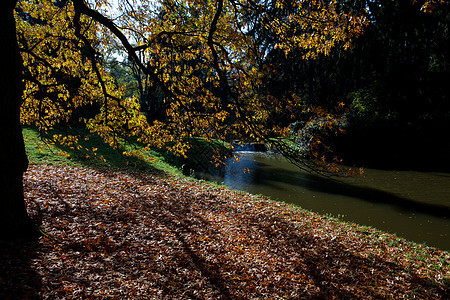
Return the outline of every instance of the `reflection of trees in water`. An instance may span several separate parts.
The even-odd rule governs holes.
[[[248,185],[254,184],[257,174],[263,172],[260,167],[256,161],[246,156],[241,156],[237,162],[234,158],[229,160],[226,169],[224,176],[224,184],[238,190],[245,190]]]
[[[284,167],[282,161],[274,157],[266,156],[263,161],[259,160],[258,154],[251,153],[247,153],[241,157],[239,162],[231,162],[226,169],[224,180],[225,185],[241,190],[250,190],[252,186],[262,186],[276,190],[282,189],[277,183],[282,183],[301,188],[331,195],[337,195],[354,198],[372,203],[382,203],[390,205],[407,212],[427,214],[431,216],[442,218],[450,218],[450,206],[422,202],[399,196],[393,193],[370,187],[355,185],[313,174],[288,169]],[[248,169],[251,171],[244,173],[243,169]]]

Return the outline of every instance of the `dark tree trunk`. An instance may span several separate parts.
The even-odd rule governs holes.
[[[13,12],[17,0],[0,0],[0,39],[2,52],[0,55],[0,239],[11,238],[18,238],[28,236],[34,233],[32,223],[26,212],[23,193],[23,172],[26,171],[28,165],[20,123],[20,114],[21,96],[23,92],[22,75],[23,64],[17,43],[15,23]]]

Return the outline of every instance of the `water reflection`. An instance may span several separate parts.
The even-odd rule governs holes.
[[[268,195],[274,199],[282,200],[322,214],[330,214],[336,216],[342,216],[345,220],[375,227],[418,242],[424,242],[428,245],[435,246],[445,250],[450,250],[450,175],[443,173],[430,173],[398,171],[367,170],[364,178],[360,176],[335,180],[300,171],[283,159],[264,153],[247,152],[242,154],[239,162],[230,161],[222,177],[214,177],[208,178],[223,183],[232,188],[247,191],[252,193]]]

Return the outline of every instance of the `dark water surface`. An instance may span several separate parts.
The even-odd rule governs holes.
[[[269,196],[274,199],[296,204],[304,208],[321,214],[339,217],[344,220],[370,226],[396,234],[407,239],[445,250],[450,251],[450,174],[444,173],[406,171],[390,171],[366,169],[364,176],[330,179],[301,171],[285,160],[269,153],[251,152],[241,152],[240,162],[230,160],[223,176],[208,176],[210,180],[223,183],[231,188]],[[250,171],[244,173],[243,168]]]

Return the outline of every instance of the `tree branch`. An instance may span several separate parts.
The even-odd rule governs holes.
[[[100,13],[90,8],[85,4],[83,0],[73,0],[75,11],[78,11],[79,13],[87,16],[104,26],[112,32],[120,41],[124,47],[130,59],[134,61],[138,67],[156,83],[159,85],[165,94],[174,100],[178,100],[177,99],[176,95],[160,80],[155,71],[149,64],[146,67],[143,63],[139,58],[136,53],[137,49],[131,45],[127,38],[123,33],[114,23],[114,22]]]

